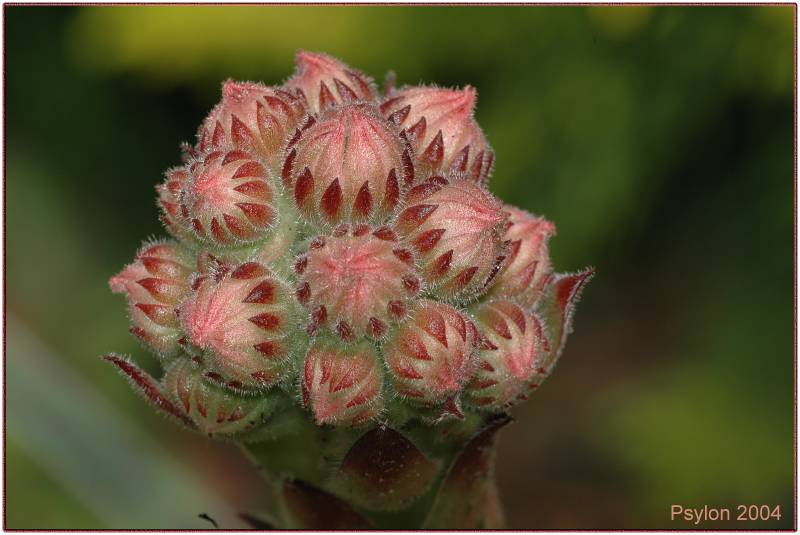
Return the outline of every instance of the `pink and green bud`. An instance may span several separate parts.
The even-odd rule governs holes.
[[[417,171],[423,178],[433,173],[455,173],[481,184],[485,184],[492,169],[494,154],[488,145],[482,131],[474,119],[474,111],[477,93],[474,88],[467,86],[460,91],[426,86],[404,88],[390,94],[380,107],[385,116],[400,127],[415,151]]]
[[[213,372],[221,375],[221,380],[232,387],[265,388],[275,384],[284,376],[292,347],[290,339],[297,327],[297,317],[292,292],[288,285],[261,264],[249,262],[217,275],[202,275],[194,281],[195,292],[185,301],[180,310],[181,323],[190,344],[206,353]]]
[[[396,527],[486,529],[498,527],[502,516],[493,480],[494,434],[510,418],[504,413],[536,389],[553,370],[570,331],[576,301],[593,272],[554,274],[547,245],[555,224],[501,202],[486,189],[495,157],[474,117],[476,90],[406,87],[380,96],[370,79],[331,56],[302,51],[297,54],[297,70],[282,87],[226,80],[220,100],[199,129],[197,146],[183,145],[183,165],[169,170],[157,190],[163,223],[176,241],[145,245],[132,263],[110,281],[112,290],[127,296],[134,333],[163,360],[158,380],[121,355],[105,356],[158,411],[187,428],[239,442],[275,482],[276,514],[246,517],[253,527],[313,529]]]
[[[483,289],[488,278],[496,269],[505,256],[506,245],[502,239],[502,231],[507,219],[500,202],[490,193],[473,182],[461,179],[449,182],[440,176],[414,187],[408,192],[405,209],[399,214],[395,226],[397,232],[420,259],[420,268],[425,281],[439,298],[469,299]]]
[[[382,389],[383,377],[377,354],[372,343],[364,342],[353,345],[344,345],[334,339],[320,336],[310,347],[305,358],[301,388],[304,405],[312,410],[316,423],[322,425],[356,426],[366,423],[375,417],[383,407]]]
[[[184,215],[181,203],[181,192],[184,191],[190,179],[189,170],[184,166],[170,169],[165,173],[165,181],[155,187],[158,195],[157,203],[161,211],[160,220],[171,235],[182,241],[191,241],[193,237],[190,224]]]
[[[181,301],[189,292],[189,278],[192,271],[185,253],[174,241],[144,245],[137,254],[135,260],[119,273],[110,279],[109,283],[113,293],[123,293],[127,296],[132,326],[129,331],[161,356],[171,356],[179,350],[178,340],[181,336],[176,310]]]
[[[473,356],[478,338],[478,333],[473,323],[467,319],[456,309],[443,303],[422,299],[411,313],[410,317],[391,337],[383,349],[384,355],[396,392],[414,404],[435,405],[458,399],[463,388],[473,370]]]
[[[306,111],[301,99],[284,89],[270,87],[257,83],[228,80],[222,85],[222,99],[212,110],[198,132],[198,148],[201,153],[237,148],[250,152],[266,161],[274,171],[282,163],[285,140],[293,134],[306,115]]]
[[[216,151],[205,154],[189,165],[189,179],[181,193],[181,208],[183,216],[189,223],[198,238],[218,246],[236,246],[264,239],[277,222],[278,214],[274,204],[275,191],[264,164],[242,150],[236,149],[227,151]]]
[[[360,103],[335,108],[322,113],[315,122],[301,133],[295,145],[290,143],[282,171],[283,183],[291,193],[300,212],[308,220],[327,228],[340,222],[356,223],[381,221],[394,212],[401,200],[401,185],[404,180],[403,154],[404,146],[394,126],[381,117],[373,105]]]
[[[535,304],[552,275],[552,269],[547,241],[555,234],[555,225],[549,221],[520,209],[506,205],[504,208],[509,215],[509,221],[503,238],[509,242],[507,259],[491,282],[490,295],[500,297],[512,298],[524,306],[530,308]]]
[[[202,369],[190,359],[178,359],[167,368],[162,383],[163,393],[184,416],[194,424],[198,431],[209,436],[221,436],[241,434],[256,429],[272,411],[273,405],[269,397],[256,397],[239,395],[204,380]]]
[[[391,324],[405,317],[410,301],[420,292],[421,282],[415,269],[412,251],[397,243],[396,235],[387,227],[371,229],[365,225],[339,225],[330,236],[319,236],[311,241],[308,252],[297,259],[295,269],[299,282],[296,297],[312,311],[312,322],[309,326],[310,332],[316,332],[320,326],[328,326],[345,341],[352,341],[365,336],[380,340],[386,335]]]
[[[339,60],[325,54],[305,51],[300,50],[295,57],[296,69],[295,73],[285,84],[289,89],[294,91],[304,99],[310,113],[316,114],[338,105],[359,101],[373,101],[377,96],[377,91],[371,80],[360,72],[346,65]]]
[[[506,409],[527,398],[530,391],[537,386],[533,380],[545,357],[547,345],[541,322],[536,316],[510,300],[500,300],[477,306],[474,314],[481,337],[476,358],[476,371],[466,389],[467,398],[470,404],[480,408],[490,408],[496,410]]]

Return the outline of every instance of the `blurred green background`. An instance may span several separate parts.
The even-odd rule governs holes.
[[[225,528],[241,527],[235,511],[258,508],[265,489],[233,446],[182,432],[152,412],[98,356],[109,351],[128,353],[150,368],[153,362],[128,333],[123,299],[110,293],[106,280],[129,261],[143,238],[164,233],[157,220],[153,189],[163,170],[179,162],[178,141],[192,140],[197,126],[218,97],[220,81],[228,77],[278,83],[290,74],[296,48],[327,51],[381,80],[393,68],[400,83],[472,84],[480,90],[477,116],[499,157],[491,186],[500,197],[555,220],[560,234],[551,242],[555,266],[564,271],[595,265],[598,271],[578,310],[576,328],[558,370],[539,393],[515,411],[516,423],[502,434],[498,472],[510,528],[682,528],[690,525],[668,519],[671,504],[690,506],[781,505],[781,521],[699,525],[703,527],[791,528],[793,521],[793,7],[168,7],[6,7],[6,243],[7,339],[6,528],[211,528],[198,514],[207,512]]]

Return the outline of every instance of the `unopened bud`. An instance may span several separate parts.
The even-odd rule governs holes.
[[[415,149],[417,172],[424,177],[433,173],[456,173],[480,184],[485,184],[492,169],[494,154],[488,145],[482,131],[473,117],[476,98],[476,90],[469,86],[459,90],[453,90],[435,87],[418,86],[404,88],[389,95],[381,106],[381,110],[387,118],[402,128],[404,135]]]
[[[222,99],[213,109],[202,125],[198,134],[198,147],[201,153],[235,148],[251,152],[265,160],[272,169],[276,170],[283,160],[283,150],[286,139],[292,135],[305,115],[305,110],[301,99],[284,89],[268,87],[259,83],[227,81],[222,85]]]
[[[181,209],[198,238],[222,246],[231,246],[245,244],[265,238],[276,223],[278,216],[274,203],[275,191],[264,164],[241,150],[217,151],[206,154],[189,166],[190,178],[181,194]]]
[[[295,57],[296,70],[294,75],[286,82],[286,86],[295,91],[304,98],[311,113],[318,113],[336,105],[362,100],[367,101],[373,100],[377,94],[375,87],[371,80],[363,74],[338,60],[325,54],[305,51],[299,51]]]
[[[324,322],[346,342],[365,336],[379,340],[386,335],[391,324],[405,317],[409,302],[420,292],[421,282],[414,266],[413,254],[397,242],[394,233],[387,227],[371,229],[365,225],[354,226],[342,225],[335,230],[332,236],[314,238],[307,254],[300,256],[295,263],[295,270],[299,280],[297,298],[313,311],[312,320],[311,331],[315,332]]]
[[[189,277],[192,271],[185,252],[174,241],[144,245],[137,254],[135,261],[109,280],[110,286],[113,292],[126,294],[128,301],[132,325],[131,332],[161,356],[170,356],[179,350],[178,341],[181,336],[178,319],[175,310],[181,301],[189,292]]]
[[[404,147],[394,127],[379,115],[374,106],[363,103],[339,107],[323,113],[313,125],[304,131],[295,145],[288,149],[282,172],[284,183],[291,192],[301,213],[312,222],[328,226],[343,222],[355,223],[381,221],[394,212],[400,201],[403,168],[402,157]]]
[[[406,207],[398,216],[395,228],[405,243],[417,253],[423,276],[436,295],[443,298],[467,298],[482,290],[488,277],[503,259],[505,246],[500,236],[507,217],[499,201],[487,191],[471,181],[460,179],[448,183],[444,178],[441,182],[426,182],[411,189],[408,193]]]
[[[502,264],[498,273],[491,283],[489,294],[493,296],[513,298],[525,307],[532,307],[541,294],[544,287],[552,276],[552,270],[547,242],[555,233],[555,225],[543,218],[532,215],[524,211],[507,205],[504,208],[509,215],[509,221],[503,238],[509,242],[506,262]]]
[[[446,304],[429,300],[420,300],[408,319],[391,337],[384,348],[384,355],[397,392],[412,402],[427,405],[443,403],[458,397],[465,383],[473,370],[473,355],[478,337],[476,327],[457,310]]]
[[[377,354],[372,344],[365,342],[345,346],[331,338],[318,338],[306,354],[301,388],[304,404],[312,409],[317,424],[348,425],[357,425],[365,423],[376,416],[383,406],[382,393],[382,374]]]
[[[280,380],[286,368],[286,360],[291,354],[290,336],[296,331],[297,316],[290,287],[261,264],[251,262],[242,264],[218,278],[208,275],[202,276],[195,281],[196,290],[180,309],[181,322],[191,344],[207,353],[212,368],[220,373],[224,381],[244,387],[262,388],[271,386]]]
[[[526,399],[530,391],[538,386],[534,377],[545,356],[547,345],[540,320],[534,315],[524,310],[514,302],[503,300],[477,306],[475,312],[476,323],[481,336],[477,353],[475,374],[466,388],[467,398],[471,404],[481,408],[504,409]]]

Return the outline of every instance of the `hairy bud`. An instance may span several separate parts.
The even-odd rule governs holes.
[[[374,85],[370,79],[336,59],[325,54],[305,51],[299,51],[295,57],[296,69],[295,74],[286,82],[286,86],[300,95],[304,98],[311,113],[317,113],[340,104],[362,100],[367,101],[374,100],[377,95]]]
[[[312,222],[331,225],[341,222],[380,222],[393,213],[400,200],[400,182],[403,170],[402,163],[403,145],[394,128],[379,115],[373,106],[366,104],[355,104],[336,108],[321,114],[315,124],[303,131],[297,143],[289,151],[281,173],[285,184],[291,191],[301,213]]]
[[[476,98],[476,90],[469,86],[459,90],[453,90],[435,87],[407,87],[393,93],[381,104],[381,111],[393,122],[402,128],[405,136],[414,148],[418,173],[424,175],[445,172],[457,173],[481,184],[485,183],[492,169],[494,154],[489,147],[482,131],[473,117]]]
[[[500,235],[507,218],[499,201],[487,191],[467,180],[456,180],[449,183],[444,180],[425,182],[409,191],[405,209],[399,214],[395,227],[404,242],[416,252],[420,259],[421,270],[425,280],[438,296],[445,298],[453,297],[458,298],[470,297],[483,288],[487,279],[505,255],[505,245]]]
[[[306,354],[301,388],[304,405],[312,409],[317,424],[350,425],[363,424],[376,416],[383,406],[382,393],[382,375],[377,354],[371,343],[364,342],[354,345],[343,346],[334,340],[318,338]]]
[[[282,490],[288,528],[381,527],[411,506],[422,527],[492,527],[476,504],[494,500],[486,487],[491,471],[490,435],[507,419],[502,414],[540,384],[553,370],[571,329],[575,303],[593,272],[555,274],[547,245],[556,228],[551,222],[500,202],[486,187],[495,157],[474,117],[477,90],[423,86],[394,89],[393,75],[387,78],[386,94],[381,95],[368,77],[326,54],[299,51],[294,74],[280,87],[228,80],[222,84],[222,98],[199,128],[197,146],[183,145],[182,165],[169,170],[157,190],[162,222],[176,241],[146,245],[129,266],[111,279],[111,288],[128,297],[134,333],[164,360],[159,381],[124,356],[105,356],[159,412],[189,428],[250,444],[268,470],[314,481],[287,481]],[[307,451],[286,451],[307,440]],[[361,511],[392,512],[364,518]]]
[[[113,292],[126,294],[128,301],[132,325],[130,331],[157,353],[163,356],[173,355],[178,349],[178,340],[181,335],[175,309],[189,291],[189,277],[192,271],[188,264],[185,254],[174,241],[144,245],[137,254],[135,260],[119,273],[110,279],[109,283]]]
[[[162,380],[163,390],[167,398],[197,427],[198,431],[208,435],[233,435],[250,431],[261,425],[272,410],[271,400],[267,397],[241,396],[208,382],[203,378],[201,368],[188,359],[179,359],[168,367]]]
[[[225,150],[232,147],[252,152],[265,160],[273,170],[282,163],[284,142],[295,130],[306,114],[303,103],[298,97],[283,89],[268,87],[259,83],[227,81],[222,85],[222,99],[213,109],[202,125],[198,134],[198,149],[202,152]]]
[[[541,366],[549,346],[545,338],[540,320],[533,314],[527,312],[516,303],[505,300],[501,300],[477,306],[474,314],[481,337],[476,358],[476,371],[465,391],[472,405],[497,409],[504,409],[526,399],[530,390],[538,386],[533,377]]]
[[[192,241],[193,235],[187,220],[184,216],[180,198],[190,179],[190,175],[187,167],[177,167],[168,170],[165,174],[165,181],[156,187],[158,197],[156,202],[161,210],[160,220],[171,235],[182,241]]]
[[[291,353],[290,338],[296,328],[296,313],[290,288],[260,263],[243,263],[231,271],[216,277],[211,275],[201,276],[194,283],[196,291],[180,308],[181,322],[191,344],[207,353],[213,369],[221,374],[224,380],[241,387],[268,387],[280,380],[285,369],[286,359]]]
[[[275,192],[264,164],[241,150],[215,151],[204,155],[189,165],[190,177],[181,193],[181,207],[183,215],[190,223],[198,238],[220,246],[232,246],[264,239],[275,224],[278,216],[274,204]]]
[[[420,292],[420,279],[415,270],[411,251],[399,245],[393,232],[385,226],[372,231],[365,225],[358,225],[351,229],[348,225],[342,225],[335,230],[332,236],[320,236],[312,240],[308,253],[298,258],[294,266],[300,282],[296,296],[313,311],[311,329],[314,333],[321,322],[331,326],[342,339],[349,342],[363,335],[378,340],[386,334],[390,323],[404,317],[410,300]]]
[[[552,275],[552,269],[549,256],[548,241],[555,233],[555,225],[543,218],[535,216],[511,206],[504,206],[510,217],[504,237],[509,243],[507,259],[494,279],[489,293],[493,296],[513,298],[526,307],[533,306]]]
[[[384,355],[393,380],[396,391],[410,401],[430,405],[444,402],[458,397],[473,368],[472,358],[478,335],[475,325],[450,305],[429,300],[421,300],[409,319],[397,330],[384,347]]]

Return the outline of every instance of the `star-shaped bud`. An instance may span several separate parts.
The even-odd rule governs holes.
[[[201,153],[236,148],[251,152],[264,160],[273,169],[277,170],[283,159],[283,149],[287,138],[293,134],[306,114],[305,108],[301,99],[287,90],[270,87],[257,83],[228,80],[222,85],[222,99],[212,110],[198,132],[198,148]]]
[[[109,283],[113,292],[126,294],[128,301],[132,326],[130,331],[159,355],[169,356],[177,352],[179,348],[178,341],[181,335],[175,309],[189,292],[189,278],[192,271],[186,252],[175,242],[164,242],[144,245],[137,254],[134,261],[119,273],[110,279]]]
[[[287,88],[294,91],[306,101],[309,112],[315,114],[338,105],[358,101],[373,101],[377,95],[376,88],[369,78],[338,60],[325,54],[305,51],[300,50],[295,57],[296,69],[294,74],[285,84]]]
[[[430,300],[421,300],[417,304],[410,317],[390,338],[383,351],[396,391],[411,402],[426,405],[456,403],[463,387],[473,370],[473,355],[478,337],[475,325],[454,308],[446,304]]]
[[[209,275],[200,276],[194,283],[196,290],[180,308],[181,323],[190,343],[206,353],[212,369],[222,375],[222,380],[231,386],[259,388],[271,386],[282,378],[292,346],[290,338],[297,328],[296,308],[290,287],[261,264],[252,262],[239,265],[230,271],[216,277]]]
[[[512,298],[524,306],[529,308],[533,306],[552,276],[552,270],[547,241],[555,234],[555,225],[549,221],[520,209],[507,205],[503,208],[509,215],[509,220],[503,237],[509,244],[506,261],[500,266],[498,272],[491,282],[489,294],[493,296]]]
[[[275,205],[275,190],[264,163],[242,150],[236,149],[225,152],[217,151],[206,154],[188,166],[189,178],[180,194],[182,216],[190,223],[194,232],[199,239],[220,246],[233,246],[247,244],[266,238],[277,222],[278,215]]]
[[[535,376],[544,359],[548,346],[540,319],[512,301],[498,300],[477,306],[474,315],[480,334],[479,349],[476,356],[476,370],[465,391],[470,404],[478,407],[499,410],[505,409],[527,398],[530,391],[538,386]]]
[[[297,142],[289,147],[282,171],[282,178],[302,215],[309,221],[327,228],[340,222],[357,223],[364,222],[381,223],[394,213],[401,200],[401,186],[408,166],[403,164],[404,146],[394,127],[379,115],[373,105],[361,103],[334,108],[321,114],[314,124],[302,132]]]
[[[399,214],[394,228],[406,244],[415,251],[420,260],[421,273],[437,297],[462,299],[471,297],[482,290],[488,278],[504,259],[506,246],[501,237],[507,218],[499,201],[487,191],[471,181],[460,179],[449,182],[436,176],[439,180],[429,181],[414,187],[408,193],[405,209]]]
[[[414,148],[418,173],[424,177],[433,173],[454,172],[481,184],[485,184],[492,169],[494,155],[473,115],[476,101],[476,90],[470,86],[457,90],[428,86],[405,87],[390,94],[379,108],[388,119],[403,129],[403,134]]]
[[[387,227],[371,229],[365,225],[340,225],[331,236],[320,236],[311,241],[308,252],[297,259],[294,268],[300,282],[296,295],[312,312],[311,332],[315,332],[323,324],[328,326],[346,342],[365,336],[379,340],[386,335],[390,325],[405,316],[409,303],[420,291],[421,281],[415,269],[412,251],[397,243],[396,235]]]
[[[372,344],[365,342],[344,346],[336,340],[320,336],[309,349],[305,358],[301,387],[304,405],[312,410],[317,424],[346,425],[354,426],[365,423],[376,416],[383,407],[382,390],[382,373],[377,354]]]

